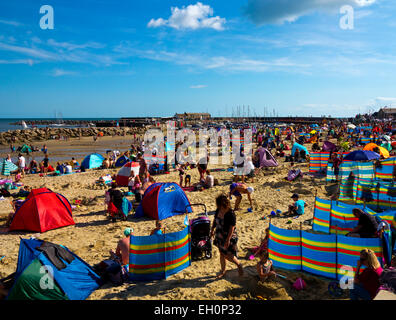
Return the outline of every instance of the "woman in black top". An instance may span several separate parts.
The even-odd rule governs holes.
[[[226,195],[221,195],[216,198],[217,208],[211,232],[211,237],[214,237],[214,244],[219,248],[220,257],[221,271],[217,277],[218,280],[226,274],[226,260],[227,260],[237,265],[239,274],[241,277],[243,274],[243,268],[236,256],[237,252],[237,244],[238,238],[236,230],[236,217],[231,207],[230,201]]]

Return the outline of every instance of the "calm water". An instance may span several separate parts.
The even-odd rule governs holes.
[[[50,118],[44,118],[38,119],[24,118],[26,119],[18,118],[0,118],[0,132],[2,132],[10,130],[18,130],[22,129],[22,126],[18,125],[14,125],[10,124],[13,123],[18,122],[23,120],[26,122],[32,120],[30,121],[45,120],[52,120],[54,124],[58,122],[59,120],[60,119]],[[85,121],[106,120],[118,120],[118,118],[94,118],[90,119],[82,118],[64,118],[61,120],[81,120]],[[66,125],[64,126],[59,127],[62,128],[73,128],[80,127],[82,126],[74,125]],[[47,127],[47,125],[37,125],[38,128],[43,128]]]

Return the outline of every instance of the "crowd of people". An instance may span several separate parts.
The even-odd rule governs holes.
[[[333,124],[327,125],[327,137],[319,131],[309,139],[297,134],[302,131],[306,133],[311,129],[307,126],[297,125],[286,129],[286,136],[283,140],[281,130],[275,127],[265,126],[257,130],[252,137],[257,146],[251,157],[246,157],[242,146],[239,155],[244,160],[241,165],[234,158],[232,179],[228,192],[217,195],[215,201],[216,209],[211,225],[210,236],[219,253],[220,271],[216,279],[222,279],[226,273],[227,262],[235,265],[240,276],[244,276],[244,269],[238,254],[238,245],[239,233],[236,214],[240,209],[244,194],[250,206],[247,212],[252,212],[254,208],[253,201],[254,189],[249,183],[253,183],[257,171],[260,167],[260,160],[266,150],[277,160],[283,159],[293,164],[309,161],[307,153],[302,149],[296,149],[293,155],[287,156],[285,151],[289,151],[296,142],[302,145],[308,142],[312,144],[312,150],[321,151],[323,140],[337,139],[338,143],[332,151],[329,161],[333,166],[337,181],[343,156],[338,155],[338,151],[357,147],[361,145],[360,140],[363,135],[373,136],[373,141],[385,147],[390,153],[394,153],[394,146],[383,136],[392,131],[392,125],[378,123],[370,133],[353,130],[345,124],[339,125]],[[350,290],[350,299],[355,300],[359,299],[370,300],[374,298],[380,286],[380,277],[383,270],[374,252],[368,248],[361,251],[354,278],[354,288]],[[121,155],[140,164],[137,175],[132,169],[128,181],[128,191],[135,196],[135,206],[141,202],[147,189],[156,182],[150,169],[151,163],[144,158],[147,151],[154,157],[159,153],[155,146],[148,151],[143,141],[136,142]],[[193,188],[199,190],[212,189],[216,184],[216,179],[209,167],[210,157],[206,155],[197,162],[176,160],[174,168],[179,176],[179,185],[184,188]],[[358,238],[380,238],[386,227],[372,215],[356,207],[352,212],[357,221],[357,226],[346,236]],[[269,254],[268,247],[270,229],[266,228],[265,236],[257,247],[247,249],[253,253],[253,258],[259,258],[256,268],[260,282],[277,275]],[[123,205],[125,194],[116,183],[112,182],[110,189],[106,190],[105,196],[106,210],[109,217],[113,222],[118,218],[124,216]],[[28,166],[22,153],[18,154],[17,170],[14,181],[20,182],[24,177],[26,172],[47,174],[50,166],[47,148],[45,144],[42,149],[45,158],[39,163],[33,158]],[[125,272],[128,272],[130,237],[134,235],[133,228],[125,228],[124,237],[118,243],[115,251],[110,251],[111,258],[118,261]],[[295,192],[291,197],[293,202],[285,211],[284,217],[298,217],[304,215],[307,203]],[[109,150],[102,164],[102,169],[115,168],[115,164],[121,153],[116,150]],[[56,171],[63,173],[72,173],[80,164],[73,158],[67,163],[57,162]],[[147,235],[160,235],[166,233],[166,229],[162,221],[157,220],[153,229]],[[396,237],[396,218],[389,227],[392,234],[392,248],[394,248]],[[196,169],[199,177],[197,182],[192,184],[191,170]],[[182,142],[177,142],[175,149],[176,153],[182,146]],[[164,172],[170,171],[166,157]],[[183,154],[188,157],[188,147]],[[7,155],[7,161],[11,161],[11,155]],[[231,202],[235,196],[234,207]],[[11,150],[15,151],[15,147],[11,145]]]

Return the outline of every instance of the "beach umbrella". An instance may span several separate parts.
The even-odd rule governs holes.
[[[344,157],[344,160],[355,161],[364,161],[377,159],[381,158],[379,154],[372,151],[364,150],[358,150],[350,153]]]
[[[18,167],[14,164],[11,162],[6,160],[6,159],[2,159],[0,163],[0,174],[5,176],[9,176],[11,173],[12,172],[18,169]]]
[[[381,154],[385,159],[390,157],[388,150],[381,146],[376,145],[378,144],[372,143],[370,143],[366,145],[363,150],[373,151],[376,148],[378,148],[380,152],[380,156]]]
[[[315,130],[313,130],[309,133],[312,134],[316,134],[318,132]]]
[[[363,149],[364,150],[374,151],[373,150],[374,148],[379,147],[377,144],[373,143],[368,143],[368,145],[367,143]]]
[[[116,177],[116,182],[118,186],[120,186],[127,187],[129,182],[129,177],[131,176],[131,172],[134,171],[136,177],[139,173],[140,166],[138,162],[128,162],[120,169]]]
[[[348,124],[347,128],[348,127],[350,129],[355,129],[356,127],[356,126],[352,124]]]
[[[381,146],[379,146],[380,154],[381,155],[386,159],[390,157],[389,151],[385,148]]]

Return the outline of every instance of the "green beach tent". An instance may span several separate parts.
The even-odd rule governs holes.
[[[21,149],[21,152],[24,153],[31,153],[32,151],[32,150],[28,145],[24,144]]]
[[[7,297],[7,300],[84,300],[95,290],[99,288],[102,283],[101,279],[87,263],[65,247],[35,239],[21,239],[16,273],[14,283]],[[44,252],[40,249],[43,245],[50,246],[54,253],[50,250]],[[60,249],[65,251],[59,251]]]
[[[11,172],[12,172],[18,169],[18,168],[15,164],[11,162],[6,160],[7,159],[2,159],[0,163],[0,174],[6,176],[10,176]]]

